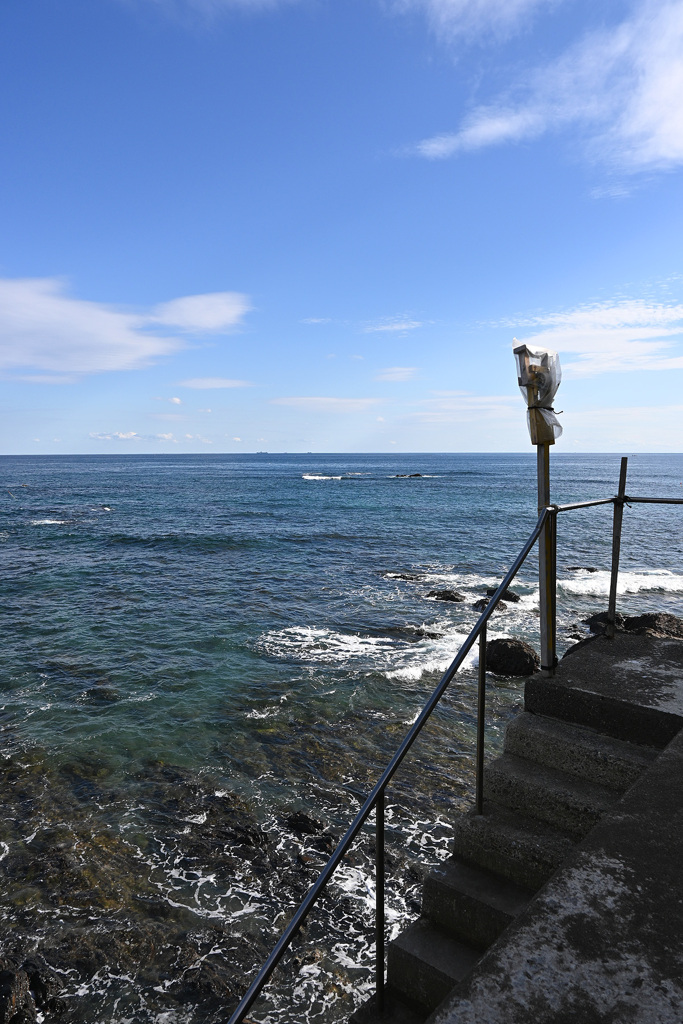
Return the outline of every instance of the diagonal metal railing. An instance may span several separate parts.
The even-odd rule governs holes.
[[[561,505],[549,505],[541,510],[534,528],[502,581],[408,732],[332,854],[229,1019],[228,1024],[241,1024],[355,840],[369,817],[375,810],[375,863],[376,881],[375,930],[375,971],[376,1005],[381,1014],[384,1003],[385,924],[384,883],[384,825],[385,791],[473,646],[479,640],[475,807],[476,813],[483,813],[483,793],[485,714],[486,652],[487,623],[537,542],[546,545],[546,563],[545,580],[541,578],[541,590],[545,582],[547,593],[541,596],[541,614],[548,616],[544,635],[548,638],[548,649],[542,653],[542,663],[551,675],[555,665],[556,609],[555,593],[556,579],[556,523],[558,514],[610,504],[614,505],[612,564],[606,634],[614,635],[615,612],[623,511],[624,505],[638,504],[683,504],[683,499],[626,496],[625,489],[627,460],[623,457],[617,496]]]

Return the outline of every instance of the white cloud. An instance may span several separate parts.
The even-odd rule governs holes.
[[[89,436],[94,439],[101,440],[142,440],[143,436],[134,431],[122,432],[116,431],[111,433],[97,432],[90,432]]]
[[[121,311],[103,304],[74,298],[66,294],[64,282],[51,278],[38,279],[0,279],[0,371],[33,368],[49,374],[24,375],[22,379],[37,383],[66,383],[74,380],[67,375],[139,369],[182,347],[182,342],[175,338],[157,335],[149,330],[150,325],[163,323],[188,331],[213,331],[235,325],[249,307],[245,300],[240,304],[231,293],[218,293],[226,297],[223,303],[216,301],[215,295],[180,298],[157,308],[152,314]]]
[[[395,0],[394,7],[397,11],[423,10],[437,34],[449,40],[459,37],[470,38],[476,36],[502,37],[510,34],[538,8],[556,6],[556,0]]]
[[[168,399],[170,403],[178,405],[181,405],[182,403],[181,399],[178,397],[172,397]]]
[[[310,325],[331,323],[331,318],[322,318],[308,317],[310,318],[305,318],[300,321],[301,323]]]
[[[179,382],[181,386],[194,389],[222,389],[248,387],[253,386],[247,381],[216,377],[207,377],[203,378],[193,378]]]
[[[683,343],[683,305],[667,305],[639,300],[626,300],[585,306],[565,312],[542,315],[526,323],[542,329],[528,335],[519,334],[519,340],[530,345],[556,349],[562,357],[566,354],[578,357],[568,363],[563,360],[563,371],[567,376],[586,377],[608,372],[620,372],[649,370],[668,371],[683,368],[683,355],[676,353],[676,343]]]
[[[236,292],[219,292],[188,296],[175,299],[156,307],[149,318],[151,322],[175,327],[189,333],[223,333],[235,328],[252,308],[246,296]]]
[[[379,381],[402,382],[408,381],[414,378],[417,372],[417,368],[413,367],[390,367],[383,370],[374,378]]]
[[[347,398],[302,396],[294,397],[273,398],[272,404],[291,406],[318,412],[347,413],[357,413],[365,411],[381,400],[373,398]]]
[[[535,69],[508,94],[491,103],[476,107],[464,120],[458,130],[423,140],[415,149],[422,157],[441,158],[491,145],[531,139],[545,133],[574,126],[580,130],[589,155],[623,172],[670,169],[683,163],[683,26],[683,0],[646,0],[639,5],[634,15],[615,27],[592,33],[570,48],[554,63]]]
[[[363,329],[365,333],[378,332],[394,332],[412,330],[422,326],[422,322],[409,319],[405,317],[387,317],[366,325]]]

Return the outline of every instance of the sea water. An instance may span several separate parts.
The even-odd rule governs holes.
[[[4,457],[0,531],[2,640],[0,710],[4,820],[0,833],[3,952],[18,961],[37,953],[76,1021],[189,1022],[225,1020],[232,1008],[479,615],[471,606],[501,579],[536,522],[535,455],[255,455]],[[392,935],[419,912],[420,866],[447,856],[451,815],[472,802],[476,652],[472,652],[388,793],[387,917]],[[257,1021],[341,1021],[371,987],[374,883],[370,824],[251,1017]],[[618,606],[626,615],[656,609],[680,614],[683,591],[682,509],[636,505],[625,510]],[[609,506],[562,515],[558,527],[558,653],[589,632],[582,620],[607,606],[613,509]],[[552,455],[552,501],[565,502],[614,495],[619,473],[618,455]],[[516,636],[539,648],[537,562],[531,557],[512,587],[522,599],[493,615],[488,636]],[[629,459],[628,494],[683,497],[683,455],[640,455]],[[489,678],[487,741],[490,756],[499,751],[505,722],[521,705],[523,681]],[[435,600],[428,592],[446,588],[461,591],[462,603]]]

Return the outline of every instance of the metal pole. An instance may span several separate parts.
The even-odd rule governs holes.
[[[607,637],[613,638],[615,633],[616,601],[620,554],[621,535],[628,459],[623,456],[621,460],[618,494],[614,501],[611,576],[607,620],[605,631]]]
[[[376,926],[375,976],[376,988],[376,1004],[379,1015],[383,1014],[384,1008],[385,935],[385,902],[384,897],[385,883],[385,856],[384,847],[385,833],[384,829],[385,813],[385,789],[379,792],[375,806],[376,820],[376,906],[375,910]]]
[[[554,629],[554,604],[553,597],[555,585],[554,577],[553,542],[553,530],[551,520],[546,523],[539,539],[539,589],[541,652],[541,668],[546,675],[553,675],[555,666]],[[538,508],[539,512],[550,503],[549,443],[537,444],[537,462]]]
[[[484,759],[485,725],[485,697],[486,675],[486,642],[487,628],[485,623],[482,627],[479,636],[478,702],[477,715],[476,779],[476,814],[483,815],[483,781]]]

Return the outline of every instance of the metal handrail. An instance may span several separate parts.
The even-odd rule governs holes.
[[[543,509],[530,536],[454,659],[408,732],[350,826],[296,912],[229,1020],[228,1024],[240,1024],[270,977],[281,958],[374,808],[381,808],[377,819],[383,818],[384,791],[438,703],[500,601],[504,593],[523,564],[552,514],[549,509]],[[382,983],[378,985],[378,993],[382,991],[384,970],[383,929],[380,941],[379,928],[376,952],[376,974],[382,973]],[[378,883],[383,872],[383,829],[377,827],[378,838],[377,864],[381,862]],[[382,907],[377,919],[382,921],[384,905],[383,891],[380,898],[380,886],[376,884],[377,907]]]
[[[655,498],[626,496],[624,492],[626,468],[624,458],[618,496],[562,505],[552,504],[541,509],[535,527],[466,639],[344,835],[277,942],[230,1018],[227,1024],[240,1024],[268,981],[290,944],[374,809],[376,813],[376,938],[375,961],[376,997],[379,1010],[383,1008],[384,976],[384,799],[385,790],[478,638],[480,647],[479,662],[475,807],[478,814],[483,812],[483,759],[484,755],[485,663],[487,623],[534,546],[547,527],[554,533],[558,513],[610,504],[615,507],[615,524],[613,538],[616,544],[616,554],[613,548],[612,584],[610,590],[610,613],[613,619],[619,552],[616,515],[629,503],[683,504],[683,498]],[[551,631],[553,657],[551,671],[554,666],[554,620]],[[550,607],[553,620],[555,615],[554,595]],[[621,522],[619,517],[618,532],[620,540]],[[552,575],[556,575],[553,556]]]

